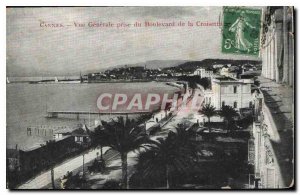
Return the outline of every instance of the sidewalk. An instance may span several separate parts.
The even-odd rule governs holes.
[[[64,162],[58,165],[54,168],[54,180],[58,179],[67,173],[67,171],[72,171],[82,166],[83,160],[83,156],[81,155],[71,159],[67,160]],[[31,180],[28,181],[17,188],[18,189],[40,189],[52,182],[51,181],[51,171],[49,170],[47,171],[42,173]],[[97,152],[101,153],[100,152],[99,148],[94,150],[90,151],[84,156],[85,160],[85,162],[89,162],[93,160],[97,157]],[[103,151],[104,152],[110,148],[104,146]]]

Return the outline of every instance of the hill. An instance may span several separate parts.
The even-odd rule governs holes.
[[[166,70],[170,70],[174,69],[178,70],[179,69],[185,72],[189,72],[193,71],[198,68],[202,67],[207,69],[212,68],[212,66],[217,64],[221,64],[225,65],[230,64],[233,66],[236,66],[246,64],[252,64],[257,66],[261,66],[261,61],[247,60],[239,60],[221,59],[203,59],[205,60],[197,61],[188,61],[183,63],[176,66],[169,67],[163,68]]]

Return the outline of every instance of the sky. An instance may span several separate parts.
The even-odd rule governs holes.
[[[222,7],[47,7],[40,8],[7,8],[7,33],[7,76],[32,76],[55,75],[70,75],[79,73],[105,69],[117,65],[140,63],[153,60],[201,60],[207,58],[242,59],[258,60],[258,58],[249,56],[225,54],[221,54],[221,26],[196,26],[190,27],[186,25],[182,27],[154,27],[104,28],[88,27],[88,22],[110,22],[115,24],[120,23],[128,23],[133,24],[137,21],[144,23],[146,21],[157,22],[185,22],[190,21],[194,23],[199,22],[220,22]],[[41,22],[64,25],[64,27],[53,28],[41,27]],[[74,22],[86,24],[86,27],[75,27]]]

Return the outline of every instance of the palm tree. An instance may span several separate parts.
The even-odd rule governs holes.
[[[129,118],[124,119],[123,117],[118,117],[117,120],[113,120],[109,122],[102,121],[103,126],[103,130],[99,132],[100,136],[99,137],[106,138],[105,145],[110,147],[111,149],[116,151],[120,153],[122,164],[122,187],[126,189],[128,188],[127,182],[128,178],[127,173],[127,156],[129,152],[144,147],[144,144],[151,142],[144,130],[143,127],[139,126],[136,121],[128,119]]]
[[[103,146],[106,146],[107,144],[107,135],[104,133],[101,132],[105,129],[102,128],[104,127],[100,125],[96,127],[94,131],[90,131],[91,142],[93,147],[97,147],[100,146],[100,158],[102,162],[104,162],[103,155]]]
[[[47,141],[45,146],[47,158],[46,156],[47,160],[48,159],[51,171],[50,170],[51,174],[51,181],[52,187],[53,189],[57,188],[55,186],[54,171],[55,163],[55,159],[57,155],[57,146],[54,140],[50,140],[48,141]]]
[[[179,125],[176,129],[176,132],[170,131],[166,139],[158,139],[152,143],[151,147],[140,153],[136,167],[138,172],[145,181],[158,180],[163,177],[165,178],[165,184],[167,189],[171,188],[170,187],[170,179],[173,174],[185,174],[194,162],[194,158],[196,154],[193,143],[191,140],[192,136],[192,132],[186,130],[183,125]]]
[[[164,109],[165,113],[165,118],[167,118],[167,113],[172,107],[172,103],[168,102],[167,104],[166,102],[166,105]]]
[[[228,130],[229,124],[233,121],[235,116],[238,116],[238,114],[236,110],[232,107],[227,105],[224,105],[224,107],[223,105],[219,114],[222,118],[223,116],[224,122],[225,124],[226,122],[226,127]]]
[[[217,115],[216,108],[213,106],[209,104],[207,104],[203,106],[202,110],[199,111],[199,112],[204,114],[208,119],[208,128],[210,132],[210,121],[211,117]]]

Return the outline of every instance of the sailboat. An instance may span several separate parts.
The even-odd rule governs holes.
[[[6,80],[7,84],[9,84],[10,83],[9,78],[8,80],[8,76]]]
[[[57,77],[55,77],[55,83],[58,83],[59,82]]]

